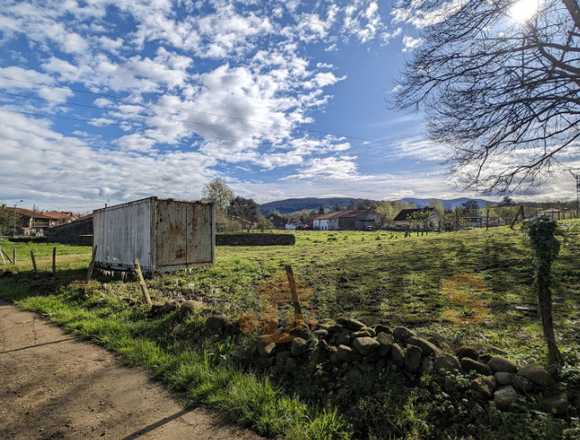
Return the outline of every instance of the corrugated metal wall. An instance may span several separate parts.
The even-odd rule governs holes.
[[[96,262],[101,266],[116,269],[126,269],[133,268],[135,257],[138,257],[144,270],[149,271],[154,270],[152,255],[151,226],[153,199],[143,200],[95,211],[94,216],[94,243],[97,247]]]

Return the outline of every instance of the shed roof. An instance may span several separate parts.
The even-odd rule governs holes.
[[[422,208],[414,208],[402,209],[397,215],[394,219],[393,221],[404,221],[409,220],[411,216],[415,213],[422,212],[435,212],[435,209],[431,207],[426,207]]]
[[[368,214],[372,212],[368,210],[346,210],[344,211],[338,211],[326,214],[320,215],[315,217],[314,220],[326,220],[342,218],[353,218],[364,214]]]

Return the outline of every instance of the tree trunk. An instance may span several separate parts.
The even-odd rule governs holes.
[[[552,311],[552,297],[550,289],[550,282],[551,264],[543,263],[538,269],[537,287],[538,291],[538,301],[542,322],[544,337],[548,350],[549,364],[559,369],[562,364],[562,357],[557,345],[554,329]]]

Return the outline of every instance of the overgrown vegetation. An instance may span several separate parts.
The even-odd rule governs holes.
[[[404,324],[447,345],[478,344],[517,360],[543,360],[545,356],[541,323],[536,313],[533,283],[534,263],[523,234],[503,228],[408,237],[390,232],[360,233],[298,232],[296,247],[219,247],[217,264],[147,281],[155,301],[180,298],[197,300],[232,317],[246,317],[267,328],[291,319],[291,308],[283,264],[291,264],[296,274],[301,298],[308,319],[323,319],[345,314],[375,323]],[[365,438],[460,438],[482,432],[480,422],[492,438],[573,438],[569,425],[555,418],[526,412],[478,414],[461,401],[441,413],[449,402],[446,390],[438,398],[408,385],[399,372],[385,371],[352,378],[348,389],[360,391],[321,395],[312,385],[317,365],[312,366],[311,374],[285,381],[269,378],[268,369],[255,371],[239,356],[245,340],[217,339],[203,332],[204,314],[149,316],[139,303],[140,293],[136,283],[104,278],[85,287],[80,282],[89,259],[90,247],[57,246],[59,272],[55,280],[48,276],[36,280],[30,273],[29,249],[34,248],[41,271],[49,268],[52,245],[17,243],[18,276],[0,279],[0,296],[17,300],[20,305],[48,316],[62,326],[123,355],[128,364],[146,366],[155,377],[179,393],[187,404],[204,403],[221,410],[225,415],[266,435],[298,439]],[[577,338],[580,274],[576,267],[580,252],[579,223],[565,224],[566,237],[553,268],[554,316],[563,356],[568,364],[578,364],[579,342]],[[1,244],[9,252],[14,244],[5,242]]]

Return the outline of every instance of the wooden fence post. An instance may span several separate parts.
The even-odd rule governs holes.
[[[91,280],[93,273],[96,255],[97,249],[97,245],[94,245],[92,251],[92,255],[91,260],[89,264],[87,275],[87,284]]]
[[[137,274],[140,286],[145,302],[150,306],[152,305],[152,301],[149,294],[147,286],[145,282],[141,268],[140,262],[138,257],[136,257],[135,260],[135,270]]]
[[[13,264],[16,265],[16,250],[14,247],[12,250],[12,256]]]
[[[487,207],[486,210],[486,230],[490,229],[489,228],[489,207]]]
[[[286,265],[285,268],[287,275],[291,292],[293,304],[295,312],[295,320],[303,320],[303,317],[300,303],[297,291],[293,270],[290,265]]]
[[[2,249],[2,252],[7,260],[12,264],[15,264],[15,259],[11,258],[8,254],[7,252]]]
[[[52,272],[53,276],[56,276],[56,251],[57,251],[56,247],[53,247],[52,254]]]
[[[30,253],[33,269],[34,272],[37,273],[37,266],[35,256],[33,251],[31,248]]]

